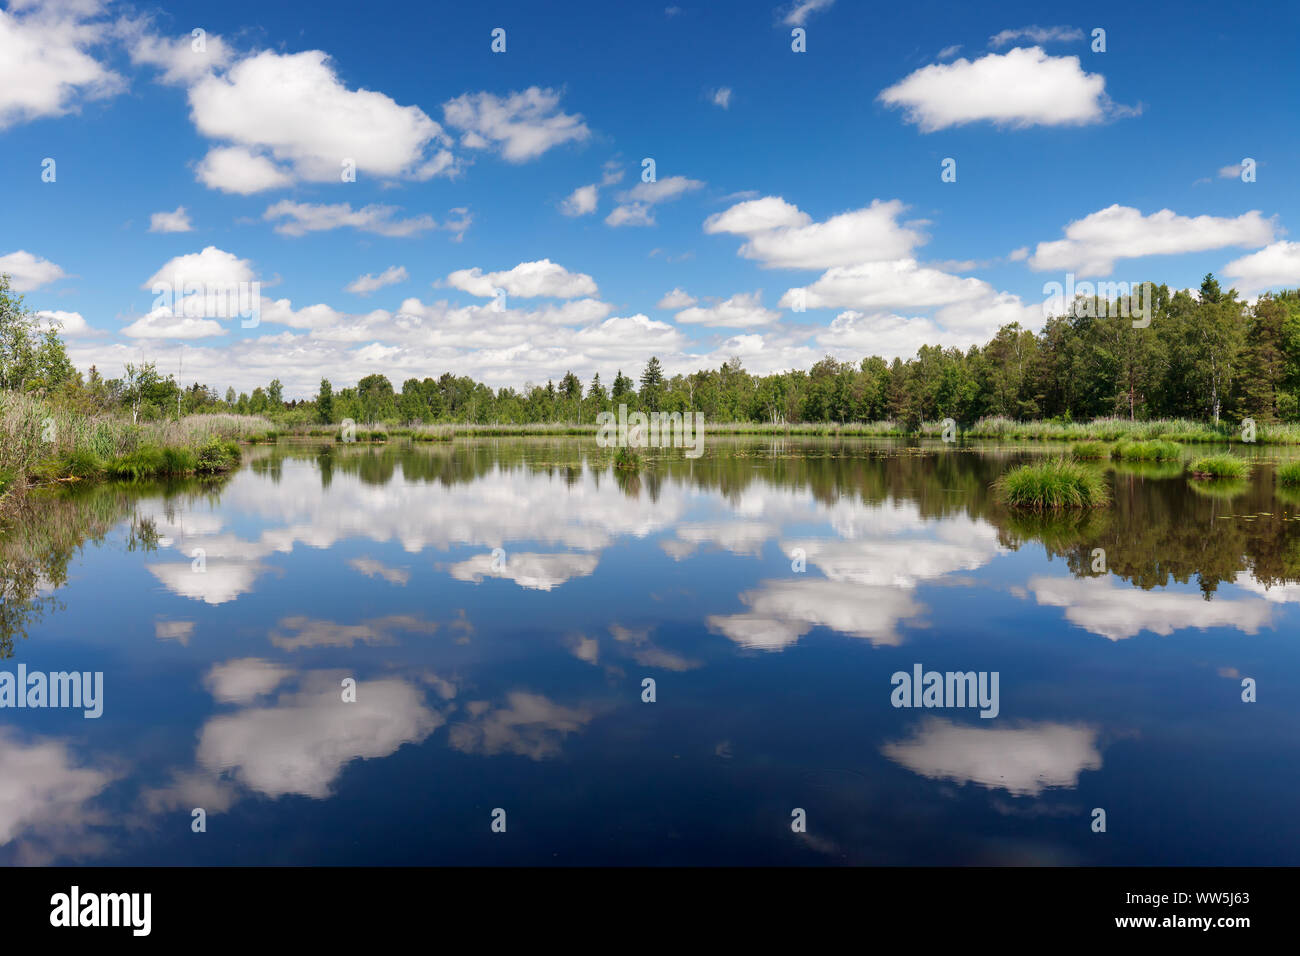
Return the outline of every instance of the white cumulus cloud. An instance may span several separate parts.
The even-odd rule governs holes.
[[[881,92],[879,98],[886,106],[904,109],[907,121],[918,125],[925,133],[974,122],[987,121],[1003,126],[1022,127],[1037,125],[1080,125],[1101,122],[1114,109],[1105,92],[1105,77],[1084,72],[1077,56],[1051,57],[1038,47],[1012,49],[1004,54],[990,53],[974,61],[961,58],[951,63],[926,65]]]
[[[492,298],[496,289],[503,289],[508,295],[525,298],[542,297],[567,299],[595,295],[598,291],[596,283],[590,275],[570,272],[562,266],[547,259],[520,263],[510,270],[485,273],[478,267],[452,272],[445,281],[447,285],[479,297]]]
[[[1031,269],[1072,271],[1078,274],[1104,276],[1110,275],[1119,259],[1196,252],[1233,246],[1254,247],[1271,243],[1276,231],[1275,224],[1254,210],[1233,218],[1204,215],[1193,217],[1179,215],[1167,208],[1145,216],[1136,208],[1114,204],[1070,223],[1064,230],[1066,238],[1040,243],[1028,261]]]
[[[152,213],[149,232],[164,233],[176,233],[192,231],[193,227],[189,216],[184,206],[180,206],[175,210]]]
[[[585,141],[591,134],[581,115],[566,114],[559,110],[560,92],[535,86],[503,97],[487,92],[467,93],[446,102],[443,107],[445,121],[449,126],[462,131],[462,145],[471,148],[486,148],[495,145],[507,161],[519,163],[534,159],[551,149],[564,143]]]

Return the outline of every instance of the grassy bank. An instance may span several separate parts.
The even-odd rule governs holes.
[[[1221,422],[1217,425],[1185,419],[1165,419],[1145,421],[1133,421],[1115,418],[1099,419],[1086,423],[1063,423],[1043,421],[1018,422],[1009,418],[981,418],[962,434],[968,437],[1014,440],[1131,442],[1161,440],[1184,443],[1218,443],[1241,442],[1243,430],[1235,423]],[[1256,442],[1264,444],[1300,444],[1300,424],[1293,423],[1259,424],[1256,430]],[[942,426],[927,424],[922,429],[938,432]]]
[[[68,481],[85,481],[218,474],[236,468],[241,459],[239,441],[266,434],[270,423],[259,417],[227,415],[202,415],[167,421],[134,424],[128,419],[112,416],[84,416],[34,397],[15,393],[0,393],[0,510],[31,484]]]
[[[1017,420],[988,416],[957,432],[964,439],[1059,442],[1111,445],[1160,442],[1196,444],[1241,442],[1241,426],[1226,422],[1216,425],[1184,419],[1138,421],[1110,418],[1081,423]],[[449,441],[457,438],[590,436],[599,430],[595,422],[509,423],[474,424],[464,423],[400,424],[390,422],[355,427],[353,440],[360,442],[405,438],[418,441]],[[889,420],[869,422],[805,422],[793,423],[705,422],[705,433],[718,436],[884,437],[942,439],[946,428],[944,421],[926,421],[914,428]],[[279,437],[342,439],[342,425],[297,425],[268,429],[266,421],[262,421],[262,430],[246,440],[272,441]],[[1255,431],[1257,444],[1300,444],[1300,424],[1260,424]],[[1080,452],[1079,458],[1107,457]]]

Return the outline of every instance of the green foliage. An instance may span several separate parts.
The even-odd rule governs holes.
[[[322,424],[331,424],[333,420],[333,396],[331,384],[327,378],[323,378],[320,383],[319,392],[316,400],[317,416],[316,420]]]
[[[634,449],[625,446],[619,448],[614,459],[614,467],[619,470],[628,471],[635,471],[640,469],[642,465],[642,460],[640,454]]]
[[[224,440],[215,435],[197,449],[194,471],[198,474],[215,474],[231,470],[239,464],[242,456],[238,443],[232,440]]]
[[[1190,466],[1190,470],[1194,478],[1209,479],[1231,479],[1244,480],[1250,474],[1251,468],[1250,463],[1242,458],[1226,454],[1220,454],[1197,458]]]
[[[1002,475],[992,484],[995,495],[1005,504],[1014,508],[1041,511],[1065,508],[1094,508],[1106,505],[1110,499],[1104,476],[1093,468],[1063,459],[1052,459],[1045,461],[1021,465]]]
[[[76,448],[62,454],[58,459],[56,470],[59,477],[69,477],[84,480],[89,480],[101,477],[104,469],[102,463],[96,454],[90,448]]]
[[[1280,466],[1277,470],[1277,480],[1279,484],[1289,487],[1300,487],[1300,461],[1292,461]]]

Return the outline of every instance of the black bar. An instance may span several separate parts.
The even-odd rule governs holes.
[[[680,941],[698,936],[702,926],[733,940],[787,931],[814,939],[840,929],[863,941],[891,929],[923,943],[948,938],[981,945],[1003,941],[1037,943],[1099,937],[1149,942],[1200,937],[1229,944],[1261,931],[1269,935],[1287,932],[1293,913],[1295,870],[1230,868],[992,868],[756,869],[278,868],[12,868],[0,872],[6,940],[36,936],[82,942],[101,940],[263,944],[270,941],[344,943],[348,938],[369,944],[416,934],[433,945],[465,932],[487,944],[518,933],[538,944],[560,935],[574,942],[599,930],[611,946],[618,940]],[[75,886],[84,905],[87,894],[150,893],[148,937],[135,937],[132,927],[52,927],[53,898]],[[1246,920],[1240,925],[1190,926],[1177,920]],[[1118,925],[1125,918],[1154,919],[1148,926]],[[1217,903],[1197,894],[1220,894]]]

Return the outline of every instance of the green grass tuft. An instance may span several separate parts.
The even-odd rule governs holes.
[[[155,476],[160,473],[163,466],[162,449],[155,446],[143,446],[134,451],[114,458],[106,464],[105,471],[109,477],[121,479],[136,480]]]
[[[1202,457],[1192,462],[1190,469],[1193,477],[1203,479],[1231,479],[1242,480],[1249,476],[1251,469],[1250,463],[1241,458],[1226,454],[1221,454]]]
[[[1104,476],[1095,469],[1063,459],[1050,460],[1022,465],[1004,474],[993,483],[993,490],[1000,500],[1010,507],[1038,511],[1066,508],[1091,508],[1105,506],[1111,500]]]
[[[1280,466],[1277,471],[1277,479],[1280,485],[1290,487],[1300,487],[1300,461],[1294,461]]]

